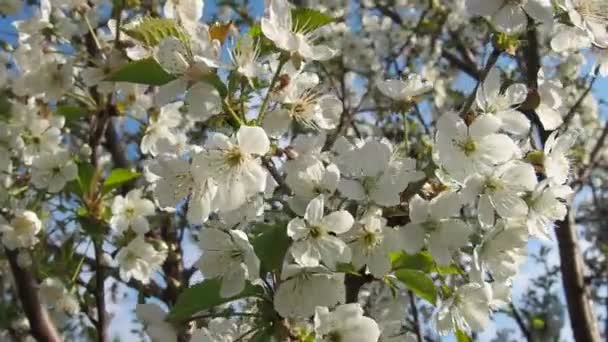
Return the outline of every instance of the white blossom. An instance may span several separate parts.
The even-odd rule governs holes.
[[[142,197],[142,193],[141,189],[136,189],[129,191],[125,197],[119,195],[115,197],[111,207],[113,216],[110,220],[110,225],[119,233],[123,233],[130,229],[138,234],[146,234],[149,230],[149,223],[145,216],[150,216],[154,214],[155,210],[153,202]]]
[[[271,0],[268,10],[268,17],[262,18],[261,23],[262,31],[266,37],[274,42],[277,47],[281,49],[297,55],[308,60],[317,60],[321,61],[329,59],[334,56],[334,51],[324,45],[313,45],[315,38],[316,32],[309,29],[306,22],[293,22],[289,4],[286,0]]]
[[[157,269],[158,271],[168,255],[165,250],[157,251],[154,246],[146,242],[143,236],[138,236],[130,242],[124,247],[120,249],[115,258],[119,265],[119,270],[120,276],[123,281],[128,281],[132,278],[145,284],[149,283],[152,275]]]
[[[202,250],[203,255],[198,262],[198,267],[205,276],[211,278],[221,278],[222,282],[220,291],[220,295],[225,298],[229,298],[239,294],[244,290],[246,281],[256,281],[259,277],[260,262],[251,245],[247,237],[243,232],[235,230],[230,230],[226,231],[210,228],[201,230],[199,234],[199,244]]]
[[[42,223],[38,217],[34,212],[27,210],[19,210],[14,215],[14,216],[9,223],[3,222],[5,223],[0,222],[0,233],[2,233],[2,242],[7,249],[14,250],[18,248],[26,248],[33,247],[39,240],[37,236],[42,228]]]
[[[459,197],[456,193],[450,192],[445,192],[428,201],[416,195],[410,200],[409,209],[409,213],[411,222],[404,227],[402,234],[404,234],[403,243],[403,247],[407,253],[416,253],[425,245],[425,241],[427,241],[429,251],[439,264],[449,264],[455,251],[464,246],[469,242],[468,236],[471,232],[470,227],[464,222],[457,218],[462,205]]]
[[[311,267],[318,266],[321,261],[328,267],[333,268],[340,262],[345,263],[350,261],[351,257],[351,252],[346,243],[338,236],[350,230],[354,222],[352,215],[348,212],[344,210],[336,211],[324,216],[324,200],[323,195],[319,195],[308,204],[304,218],[295,218],[290,221],[287,227],[287,235],[294,240],[289,251],[299,265]]]
[[[209,171],[209,175],[214,181],[217,186],[217,194],[214,200],[216,208],[222,211],[232,211],[245,203],[247,198],[265,190],[266,184],[266,173],[258,157],[266,154],[270,148],[270,143],[263,129],[259,127],[241,126],[235,137],[230,138],[220,133],[213,134],[206,143],[206,151],[202,154],[202,159]]]
[[[282,281],[274,296],[274,306],[276,311],[283,317],[297,318],[298,317],[302,318],[312,316],[316,307],[325,305],[330,306],[345,302],[344,274],[332,272],[321,266],[313,267],[305,267],[294,264],[284,266],[281,275]]]
[[[371,318],[363,316],[363,310],[359,304],[354,303],[337,306],[331,313],[327,307],[317,307],[315,311],[315,330],[316,336],[315,341],[323,342],[340,341],[365,342],[373,342],[378,341],[380,334],[380,330],[377,323]]]
[[[34,186],[40,189],[45,189],[49,192],[54,193],[61,191],[69,181],[76,179],[78,170],[76,165],[70,158],[70,153],[66,150],[58,150],[52,153],[42,153],[32,161],[32,182]]]

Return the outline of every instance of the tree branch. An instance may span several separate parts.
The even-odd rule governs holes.
[[[599,330],[591,302],[591,297],[585,286],[584,267],[577,241],[574,222],[571,211],[565,220],[559,222],[555,230],[558,242],[561,264],[562,279],[569,315],[572,330],[575,341],[596,342],[601,341]]]
[[[527,341],[533,341],[532,337],[528,328],[526,324],[518,310],[512,302],[510,304],[510,308],[512,312],[512,315],[517,324]]]
[[[30,271],[22,268],[18,264],[17,259],[18,251],[11,251],[7,250],[6,253],[14,279],[19,298],[24,312],[29,322],[31,335],[39,342],[61,342],[62,340],[54,324],[50,318],[46,309],[42,306],[38,290],[38,283]]]

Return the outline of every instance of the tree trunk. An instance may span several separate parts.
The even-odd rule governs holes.
[[[596,318],[594,314],[591,299],[585,283],[584,274],[584,263],[577,243],[576,228],[570,213],[565,220],[559,222],[555,230],[558,242],[561,264],[562,280],[566,298],[571,327],[575,341],[580,342],[600,342],[601,340]]]
[[[14,279],[19,298],[24,312],[29,321],[30,329],[30,334],[39,342],[60,342],[62,341],[53,322],[50,318],[46,309],[41,303],[38,290],[38,282],[30,271],[22,268],[18,264],[17,259],[18,251],[7,251],[6,253]]]

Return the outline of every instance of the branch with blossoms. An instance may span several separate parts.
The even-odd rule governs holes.
[[[31,5],[9,0],[0,10],[9,15],[26,10],[25,19],[13,21],[17,36],[0,54],[0,166],[1,242],[14,282],[1,292],[7,304],[0,307],[0,336],[13,339],[110,341],[115,329],[132,330],[155,341],[422,341],[452,334],[460,341],[469,341],[491,323],[496,312],[508,313],[527,340],[536,336],[538,323],[521,314],[511,293],[532,240],[551,241],[555,226],[572,329],[577,340],[600,341],[574,226],[573,199],[578,191],[600,178],[607,125],[590,109],[595,81],[608,74],[606,27],[600,3],[576,0],[553,6],[549,0],[510,1],[506,0],[428,1],[413,5],[362,0],[356,7],[334,2],[269,0],[261,17],[236,0],[221,5],[214,24],[203,23],[203,1],[47,1]],[[598,57],[587,82],[579,80],[581,51],[592,49]],[[130,308],[139,323],[133,330],[120,325],[116,307]],[[473,90],[456,90],[459,77],[469,77]]]

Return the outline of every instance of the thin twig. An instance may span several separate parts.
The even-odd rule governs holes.
[[[410,300],[410,304],[412,309],[412,314],[413,318],[414,328],[416,336],[418,342],[423,342],[424,340],[422,334],[417,306],[416,305],[416,299],[412,291],[408,291],[408,295]]]
[[[466,114],[471,108],[475,100],[477,91],[478,89],[485,80],[489,72],[496,63],[502,52],[500,49],[494,48],[491,53],[485,66],[480,75],[479,80],[476,85],[472,92],[467,99],[460,112],[461,116],[462,115]]]
[[[510,303],[510,307],[513,317],[521,331],[527,341],[532,341],[532,337],[531,334],[522,317],[518,310],[513,303]]]

